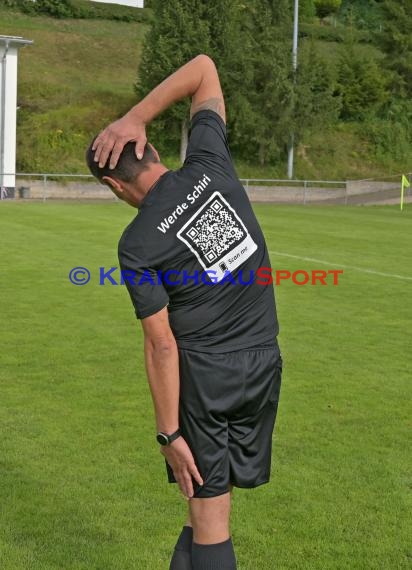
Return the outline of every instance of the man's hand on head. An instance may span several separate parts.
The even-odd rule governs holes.
[[[136,141],[136,155],[138,159],[142,158],[146,141],[146,125],[175,102],[183,99],[189,95],[192,99],[191,116],[200,109],[211,109],[218,113],[225,122],[225,106],[219,78],[214,62],[207,56],[202,54],[196,57],[165,79],[123,117],[111,124],[100,133],[93,144],[94,158],[101,168],[105,166],[110,155],[109,168],[114,169],[125,144],[131,141]]]
[[[172,469],[175,478],[183,495],[187,498],[193,497],[194,491],[192,477],[199,485],[203,485],[203,480],[197,468],[191,451],[185,440],[181,436],[167,446],[162,446],[161,451]]]
[[[110,161],[109,166],[113,170],[116,166],[123,149],[127,142],[136,141],[136,156],[139,160],[142,158],[147,139],[146,136],[146,127],[143,121],[130,112],[118,120],[112,123],[101,132],[96,138],[92,148],[95,152],[94,157],[95,162],[98,162],[101,168],[105,166],[110,155]]]

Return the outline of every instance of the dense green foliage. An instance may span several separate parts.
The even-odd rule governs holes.
[[[313,129],[321,123],[323,128],[331,128],[339,119],[363,124],[362,133],[395,129],[400,136],[397,155],[411,156],[407,148],[412,139],[409,129],[399,128],[398,122],[409,116],[402,104],[403,116],[395,115],[401,107],[394,105],[391,96],[396,92],[400,98],[408,91],[406,80],[412,70],[411,43],[405,6],[390,1],[379,3],[372,0],[351,1],[329,0],[302,1],[301,45],[297,74],[293,73],[291,58],[292,3],[287,1],[257,0],[245,4],[235,0],[222,0],[213,4],[217,7],[214,12],[207,7],[211,4],[196,0],[165,4],[160,0],[151,0],[155,15],[147,40],[139,73],[139,96],[143,95],[186,60],[203,50],[213,56],[221,72],[229,114],[229,125],[232,147],[238,156],[263,164],[284,162],[291,131],[298,143],[308,137]],[[184,121],[185,111],[182,106],[167,115],[168,133],[162,137],[163,150],[176,146],[180,131],[178,122]],[[320,54],[315,41],[320,39],[345,43],[342,55],[331,65]],[[386,51],[386,58],[369,58],[358,50],[359,41],[374,42]],[[314,12],[323,20],[334,12],[340,25],[315,25]],[[382,25],[383,15],[387,24],[383,33],[374,35],[370,30]],[[164,120],[152,129],[156,135],[163,130]],[[394,79],[398,80],[399,89],[390,89]],[[386,122],[390,106],[391,122]],[[406,20],[400,27],[399,18]]]
[[[232,147],[238,156],[257,161],[262,165],[268,162],[278,162],[284,159],[291,131],[295,133],[295,140],[299,141],[307,130],[321,119],[329,122],[336,119],[340,101],[335,95],[328,70],[312,43],[309,57],[303,56],[299,62],[299,72],[296,78],[292,70],[290,48],[292,15],[290,3],[286,0],[275,2],[256,0],[245,5],[235,0],[221,0],[210,4],[197,0],[186,0],[175,5],[157,0],[152,0],[154,15],[153,24],[147,36],[139,73],[138,95],[142,96],[183,63],[199,53],[209,53],[215,60],[220,73],[227,103]],[[177,106],[156,123],[150,132],[155,136],[163,131],[167,121],[168,128],[162,139],[162,150],[168,150],[171,144],[176,145],[180,130],[179,126],[187,115],[187,107]]]
[[[350,27],[365,30],[371,30],[375,31],[380,29],[383,24],[383,16],[381,6],[379,0],[343,0],[341,8],[339,12],[339,20],[344,24]]]
[[[410,169],[412,155],[411,52],[412,9],[408,1],[344,0],[338,13],[318,21],[313,0],[300,1],[299,49],[297,73],[293,73],[291,56],[293,3],[288,0],[231,0],[163,2],[152,0],[144,10],[78,0],[30,2],[30,14],[23,5],[30,0],[7,0],[0,7],[1,32],[34,38],[34,45],[21,51],[19,67],[18,166],[19,171],[84,171],[83,148],[91,137],[110,121],[123,114],[137,98],[132,89],[135,80],[138,98],[190,58],[202,52],[212,55],[218,68],[227,104],[228,128],[232,151],[240,173],[245,177],[284,177],[290,132],[294,131],[296,146],[296,177],[366,177]],[[188,115],[188,103],[181,103],[160,117],[151,127],[149,134],[171,166],[177,166],[180,137]],[[73,17],[66,18],[69,7]]]
[[[209,42],[210,38],[209,23],[204,16],[205,8],[202,0],[181,0],[175,3],[160,1],[153,3],[154,18],[152,27],[146,37],[139,73],[137,88],[137,94],[140,99],[168,75],[198,54],[209,51]],[[179,140],[182,127],[182,123],[187,115],[187,101],[175,105],[154,124],[150,131],[151,136],[162,141],[158,148],[163,151]]]
[[[315,9],[318,16],[322,19],[332,14],[337,13],[341,5],[342,0],[314,0]]]
[[[4,0],[6,6],[16,8],[27,14],[38,15],[45,15],[56,18],[63,19],[69,18],[86,19],[105,19],[130,22],[135,21],[141,22],[150,20],[150,12],[146,10],[138,10],[126,6],[107,4],[101,4],[87,0],[35,0]]]
[[[412,4],[411,0],[385,0],[382,4],[383,13],[385,21],[385,25],[383,31],[379,36],[379,43],[386,56],[384,62],[386,67],[390,70],[394,72],[392,87],[395,93],[401,96],[410,98],[412,95]]]
[[[338,88],[341,94],[342,100],[342,105],[340,113],[341,118],[345,120],[361,120],[371,116],[376,116],[382,109],[384,104],[388,101],[389,95],[387,88],[388,81],[386,76],[376,61],[359,56],[353,44],[349,44],[341,57],[338,66]]]

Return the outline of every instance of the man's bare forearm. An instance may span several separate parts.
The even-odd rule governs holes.
[[[93,144],[94,160],[99,163],[100,168],[104,166],[110,156],[109,165],[111,169],[115,168],[125,144],[130,141],[136,141],[135,153],[138,159],[142,158],[147,140],[146,135],[146,125],[174,103],[187,97],[191,97],[191,116],[201,109],[211,109],[218,113],[224,121],[226,120],[224,100],[217,71],[213,61],[207,55],[199,55],[180,68],[156,87],[140,102],[136,105],[125,115],[104,129],[96,138]]]
[[[131,109],[126,115],[132,118],[142,122],[147,125],[156,117],[174,103],[188,97],[192,97],[199,89],[204,79],[207,75],[214,64],[212,60],[206,55],[199,55],[180,68],[156,87],[140,102]]]
[[[146,369],[154,405],[156,418],[157,430],[170,434],[177,430],[179,426],[179,366],[177,346],[173,338],[165,343],[154,344],[149,341],[145,341],[145,355]]]

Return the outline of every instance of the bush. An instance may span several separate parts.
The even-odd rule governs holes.
[[[340,26],[335,27],[309,23],[305,22],[300,24],[299,31],[299,36],[303,38],[309,38],[323,41],[340,43],[351,40],[361,43],[369,43],[373,41],[372,34],[367,30],[353,30]]]
[[[410,163],[410,150],[412,142],[411,130],[405,125],[403,121],[395,118],[389,121],[385,119],[371,118],[365,122],[360,129],[360,136],[367,139],[372,147],[373,156],[378,161],[384,164],[391,162],[401,162]]]
[[[359,56],[352,45],[346,50],[339,63],[338,72],[338,91],[342,101],[341,114],[341,118],[345,120],[362,120],[371,115],[380,111],[388,100],[389,94],[387,89],[388,81],[387,77],[375,61]]]
[[[132,22],[150,22],[150,10],[134,8],[119,5],[94,3],[87,0],[35,0],[3,0],[6,7],[14,8],[18,8],[25,13],[32,14],[41,14],[56,18],[98,19]]]
[[[150,12],[146,9],[141,9],[118,5],[97,3],[84,0],[69,0],[72,8],[73,17],[83,19],[102,19],[128,22],[135,21],[144,23],[150,19]]]
[[[69,0],[37,0],[34,2],[31,0],[23,0],[21,7],[24,12],[28,13],[32,13],[48,15],[57,18],[66,18],[71,17],[73,13],[70,4]]]
[[[314,0],[315,9],[317,14],[319,18],[323,19],[328,16],[337,12],[341,5],[342,0]]]
[[[374,31],[379,30],[384,21],[381,6],[376,0],[344,0],[341,8],[339,12],[339,21],[346,25],[363,30],[372,30]]]

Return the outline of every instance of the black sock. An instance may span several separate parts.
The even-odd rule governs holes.
[[[191,553],[193,536],[193,532],[192,528],[188,526],[184,526],[176,544],[169,570],[192,570]]]
[[[206,545],[193,543],[192,548],[192,564],[193,570],[236,570],[237,568],[235,555],[231,538],[230,537],[227,541],[216,544]]]

